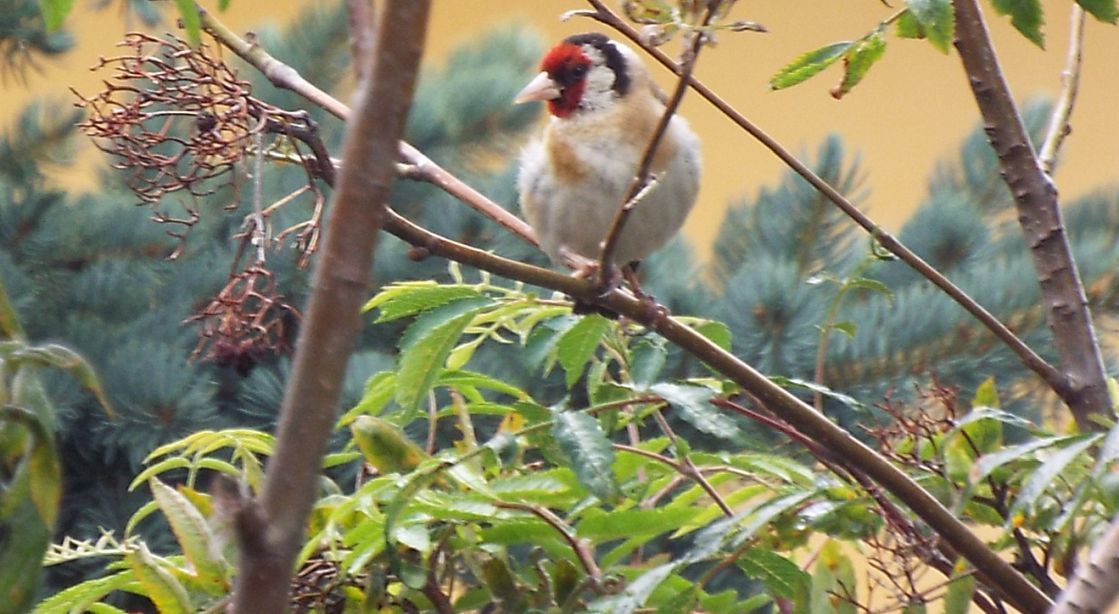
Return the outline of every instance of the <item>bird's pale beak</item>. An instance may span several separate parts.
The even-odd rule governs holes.
[[[541,72],[526,85],[517,95],[513,101],[518,104],[533,101],[543,101],[555,99],[560,96],[561,92],[560,88],[552,79],[547,72]]]

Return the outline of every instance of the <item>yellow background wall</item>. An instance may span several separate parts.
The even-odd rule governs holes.
[[[866,203],[874,218],[896,230],[925,194],[927,177],[939,158],[953,155],[960,140],[977,121],[977,113],[956,55],[942,55],[925,42],[890,38],[888,53],[856,90],[840,102],[827,95],[840,76],[838,66],[791,90],[770,92],[766,81],[776,70],[802,52],[830,42],[861,36],[895,11],[874,0],[745,0],[738,3],[733,17],[763,22],[771,33],[723,34],[719,46],[704,51],[697,73],[719,93],[795,152],[813,152],[824,134],[840,133],[851,150],[861,152],[872,197]],[[1084,84],[1056,181],[1064,197],[1074,197],[1104,186],[1115,187],[1119,161],[1119,125],[1115,110],[1119,101],[1119,78],[1114,69],[1119,53],[1119,28],[1088,20]],[[780,161],[691,93],[682,108],[704,141],[705,178],[699,204],[685,230],[704,252],[728,199],[776,181],[782,171]],[[580,0],[436,0],[427,61],[435,61],[450,48],[488,26],[518,18],[553,41],[572,33],[602,28],[584,17],[561,23],[557,17],[566,10],[586,7]],[[112,45],[130,26],[115,9],[96,12],[80,1],[68,23],[80,45],[63,60],[47,63],[45,71],[22,84],[9,79],[0,98],[0,108],[9,119],[32,96],[68,97],[68,85],[88,93],[97,89],[97,76],[85,70],[99,55],[112,53]],[[1031,45],[983,3],[1013,91],[1020,100],[1035,95],[1056,97],[1064,60],[1071,0],[1045,0],[1047,51]],[[265,20],[284,25],[304,3],[235,0],[222,18],[238,29],[249,30]],[[67,175],[79,186],[91,186],[91,173]],[[655,69],[663,86],[672,86],[667,70]],[[665,49],[674,52],[679,48],[673,42]]]

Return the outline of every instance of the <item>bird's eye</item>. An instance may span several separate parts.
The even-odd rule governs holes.
[[[585,77],[588,71],[588,66],[584,64],[578,64],[571,69],[571,74],[574,78],[579,79]]]

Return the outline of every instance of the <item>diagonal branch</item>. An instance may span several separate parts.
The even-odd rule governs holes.
[[[275,452],[270,459],[259,500],[243,502],[237,516],[241,539],[241,565],[234,592],[234,610],[239,614],[284,612],[288,609],[291,573],[312,505],[317,495],[322,456],[334,421],[343,375],[360,323],[360,306],[367,296],[374,249],[395,172],[394,160],[410,105],[422,52],[430,4],[428,0],[387,0],[373,55],[369,60],[370,74],[359,86],[356,108],[349,122],[344,147],[346,164],[338,178],[326,240],[315,270],[307,314],[297,346],[292,372],[281,409]]]
[[[786,390],[676,318],[651,313],[646,304],[627,292],[616,290],[603,295],[592,280],[580,279],[531,265],[506,259],[433,233],[407,220],[389,209],[386,215],[384,230],[432,254],[508,278],[562,292],[582,301],[599,305],[650,328],[675,345],[729,378],[774,411],[792,427],[860,469],[935,530],[952,549],[982,572],[991,589],[1023,612],[1045,612],[1050,604],[1050,600],[989,547],[936,499],[906,474],[840,427]]]
[[[990,312],[875,222],[772,137],[748,119],[696,77],[690,76],[687,80],[692,88],[727,117],[761,143],[872,236],[887,250],[896,256],[944,292],[969,313],[1015,353],[1026,367],[1035,372],[1052,389],[1064,398],[1068,385],[1065,376],[1036,353]],[[661,64],[678,75],[682,73],[682,68],[662,51],[645,43],[639,33],[610,9],[600,0],[587,0],[594,10],[574,13],[589,17],[614,29],[641,47]]]
[[[1101,418],[1114,419],[1102,361],[1084,290],[1064,227],[1055,186],[1042,168],[1003,75],[977,0],[954,0],[956,19],[956,46],[985,125],[985,131],[998,159],[1002,174],[1013,195],[1023,233],[1032,255],[1050,328],[1067,384],[1057,391],[1068,406],[1080,429],[1085,431],[1102,429]]]
[[[351,111],[348,107],[304,78],[293,68],[272,57],[263,47],[244,39],[206,10],[200,8],[201,23],[204,30],[239,57],[262,73],[274,86],[295,92],[339,119],[348,120]],[[401,141],[399,145],[399,157],[410,166],[415,178],[423,179],[455,197],[531,245],[538,245],[532,227],[444,169],[407,142]]]

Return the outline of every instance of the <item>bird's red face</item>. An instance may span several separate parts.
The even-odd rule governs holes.
[[[577,109],[586,88],[586,77],[592,63],[579,45],[565,42],[558,45],[546,54],[541,63],[541,70],[548,75],[559,91],[558,96],[548,99],[548,109],[555,117],[565,118]]]

